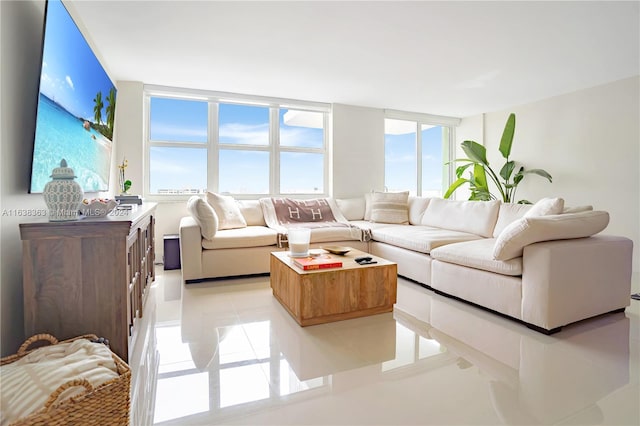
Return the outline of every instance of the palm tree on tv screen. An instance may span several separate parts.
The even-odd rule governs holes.
[[[112,87],[109,92],[107,99],[108,104],[106,108],[107,122],[107,126],[111,134],[113,132],[115,113],[115,88]]]
[[[101,92],[98,92],[94,100],[95,104],[94,109],[94,118],[97,124],[101,124],[102,112],[104,105],[102,100],[102,96]]]

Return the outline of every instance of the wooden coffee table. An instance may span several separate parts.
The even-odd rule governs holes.
[[[331,257],[341,260],[344,265],[340,268],[335,268],[305,271],[295,266],[287,251],[271,252],[270,265],[270,282],[274,297],[278,300],[301,326],[306,326],[372,315],[392,311],[397,297],[397,264],[357,250],[353,250],[343,256],[330,254]],[[365,255],[370,256],[379,263],[368,265],[360,265],[353,259]]]

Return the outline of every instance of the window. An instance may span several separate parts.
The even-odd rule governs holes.
[[[207,187],[207,174],[208,106],[207,102],[199,101],[153,97],[149,103],[149,192],[156,194],[199,193]]]
[[[451,181],[452,166],[445,164],[452,160],[450,155],[453,138],[453,129],[458,120],[456,119],[415,114],[393,112],[387,114],[385,121],[385,189],[390,192],[409,191],[411,195],[438,197],[442,196],[448,187]]]
[[[247,198],[272,195],[326,195],[328,167],[326,124],[330,107],[325,104],[294,102],[293,101],[208,92],[180,90],[146,86],[145,90],[147,149],[148,181],[145,185],[147,195],[157,196],[196,194],[211,191]]]

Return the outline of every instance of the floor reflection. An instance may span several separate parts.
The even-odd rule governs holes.
[[[411,283],[403,282],[398,293],[398,305],[393,313],[301,328],[271,295],[267,280],[257,279],[183,288],[178,321],[159,321],[156,328],[160,356],[154,422],[165,425],[216,424],[454,424],[611,424],[608,412],[600,404],[623,387],[626,393],[638,394],[638,340],[630,339],[631,320],[624,312],[567,327],[557,336],[545,336],[497,316],[436,295]],[[625,423],[638,424],[637,408],[626,405],[620,414]]]

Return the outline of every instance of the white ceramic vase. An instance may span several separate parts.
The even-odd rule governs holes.
[[[49,221],[70,221],[78,219],[78,211],[84,195],[83,191],[79,184],[74,181],[75,177],[73,169],[68,167],[65,158],[60,161],[60,167],[54,169],[51,176],[52,180],[46,184],[43,193],[44,199],[49,211]]]

